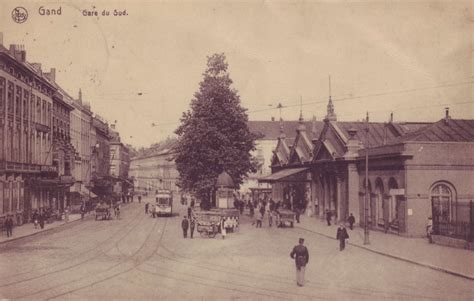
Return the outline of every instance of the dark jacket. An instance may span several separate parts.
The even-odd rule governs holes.
[[[289,256],[294,259],[295,259],[295,263],[298,268],[301,266],[305,266],[309,261],[309,253],[307,248],[303,245],[296,245],[293,249]]]
[[[337,230],[337,232],[336,239],[340,240],[344,240],[349,238],[349,236],[347,232],[346,228],[340,228],[340,226]]]
[[[183,219],[182,224],[182,228],[184,229],[188,229],[189,227],[189,221],[187,219]]]
[[[6,219],[4,224],[6,228],[12,228],[13,226],[13,220],[10,218],[8,218]]]
[[[356,223],[355,222],[355,218],[353,215],[348,217],[348,222],[352,224]]]

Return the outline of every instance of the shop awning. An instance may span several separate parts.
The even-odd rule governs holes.
[[[69,191],[73,193],[78,193],[87,198],[95,198],[98,196],[92,192],[85,187],[83,186],[78,186],[74,185],[72,186],[71,186]]]
[[[272,174],[258,179],[259,184],[260,183],[267,183],[282,182],[286,180],[290,180],[289,177],[294,176],[309,169],[310,168],[304,167],[301,168],[292,168],[284,169]]]

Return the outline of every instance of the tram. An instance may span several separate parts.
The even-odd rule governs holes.
[[[158,190],[156,194],[154,207],[153,205],[151,214],[152,213],[153,217],[158,216],[172,216],[173,200],[172,192],[168,190]]]

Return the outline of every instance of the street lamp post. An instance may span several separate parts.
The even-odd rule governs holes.
[[[368,208],[369,201],[369,197],[368,192],[369,194],[368,185],[368,160],[369,138],[369,116],[367,111],[366,120],[366,139],[365,160],[365,192],[364,207],[365,211],[364,218],[364,245],[370,245],[369,236],[368,218],[369,210],[369,206]]]

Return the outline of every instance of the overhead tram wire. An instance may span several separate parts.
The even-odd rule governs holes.
[[[414,92],[433,89],[458,86],[470,84],[474,84],[473,80],[468,82],[451,83],[434,86],[399,90],[387,92],[382,92],[348,97],[332,98],[332,102],[342,102],[349,101],[366,98],[385,96],[392,95]],[[303,103],[299,101],[291,103],[287,105],[282,105],[281,109],[282,108],[287,108],[303,106],[311,105],[316,104],[323,104],[327,102],[327,97]],[[252,110],[248,110],[247,114],[264,112],[273,110],[280,109],[278,105],[274,107],[269,107],[262,109]],[[163,125],[167,125],[178,124],[181,122],[168,122],[164,123],[152,123],[152,127],[157,127]],[[416,107],[406,107],[398,109],[393,110],[385,110],[396,112],[401,109],[406,110],[416,108],[424,108],[423,107]],[[453,105],[470,103],[468,102],[462,102],[458,103],[454,103],[435,105],[429,105],[432,106]]]

